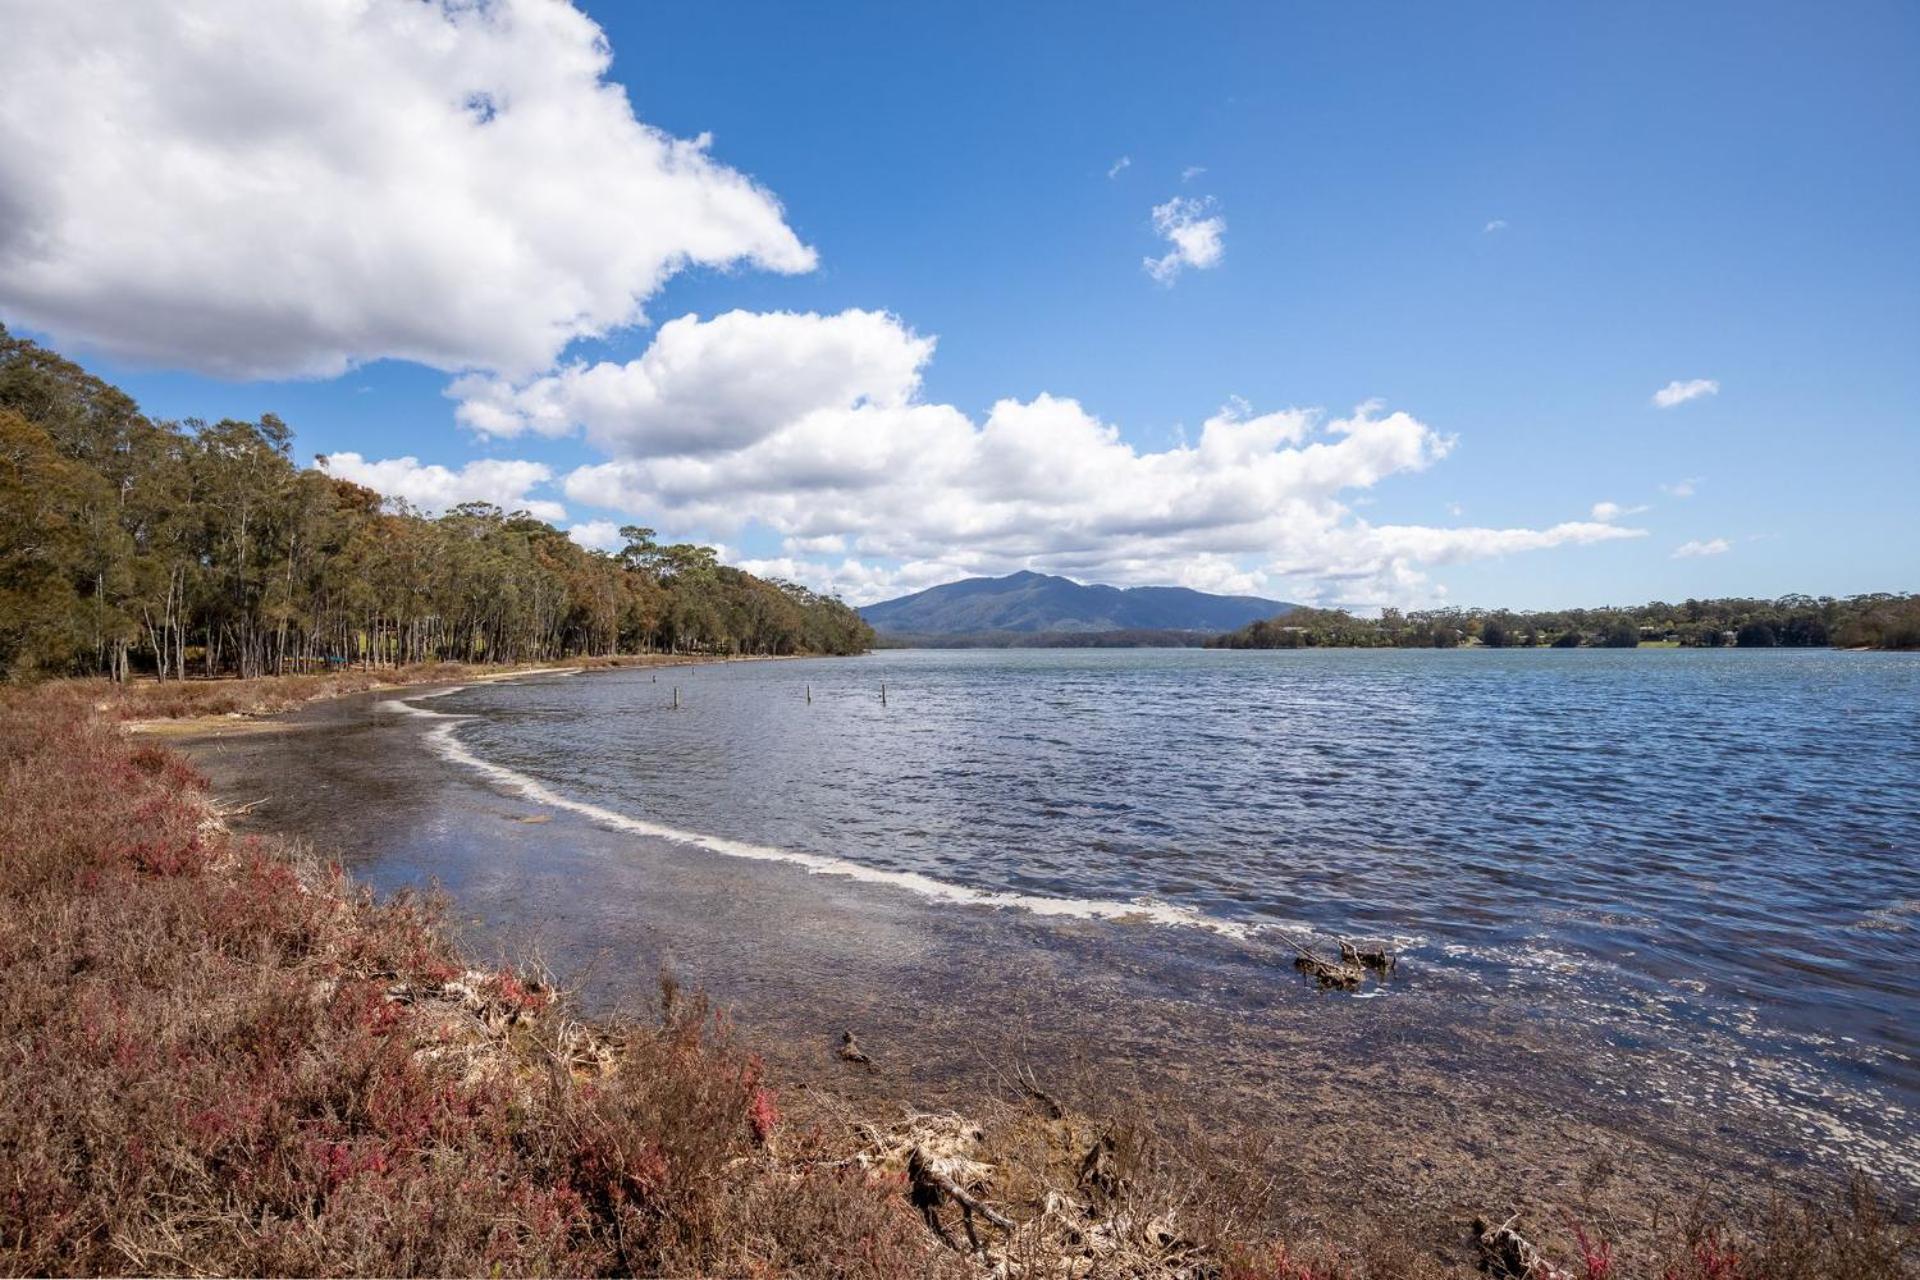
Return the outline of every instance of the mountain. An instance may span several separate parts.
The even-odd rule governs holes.
[[[1140,587],[1124,589],[1101,585],[1082,585],[1066,578],[1022,571],[1002,578],[970,578],[861,608],[860,613],[879,633],[924,636],[976,635],[995,632],[1034,633],[1148,631],[1223,632],[1281,614],[1296,606],[1259,597],[1215,595],[1178,587]]]

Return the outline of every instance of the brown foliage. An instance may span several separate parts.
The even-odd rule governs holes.
[[[0,1271],[15,1273],[487,1274],[834,1270],[852,1276],[927,1270],[935,1249],[891,1183],[856,1171],[784,1174],[763,1157],[773,1104],[755,1063],[697,1001],[683,1001],[663,1027],[631,1033],[616,1069],[579,1072],[562,1049],[569,1025],[534,985],[512,974],[466,974],[415,899],[376,903],[330,871],[219,827],[187,769],[165,751],[133,746],[71,692],[9,698],[0,708],[0,761],[8,803],[0,817],[0,1129]],[[468,1005],[409,995],[458,990]]]

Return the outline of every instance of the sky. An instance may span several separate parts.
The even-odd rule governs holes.
[[[158,418],[283,416],[306,461],[431,510],[476,498],[527,510],[605,548],[629,522],[720,546],[728,560],[867,602],[971,574],[1033,569],[1119,585],[1174,584],[1354,608],[1456,604],[1555,607],[1705,596],[1920,590],[1912,495],[1920,458],[1920,7],[1889,4],[1295,5],[664,5],[344,0],[0,3],[0,320],[121,384]]]

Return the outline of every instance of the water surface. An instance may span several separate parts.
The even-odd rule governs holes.
[[[786,857],[875,881],[870,891],[1092,916],[1131,915],[1190,932],[1198,955],[1222,935],[1249,949],[1330,933],[1394,938],[1406,951],[1406,968],[1384,994],[1448,1001],[1491,992],[1592,1028],[1598,1042],[1662,1055],[1676,1099],[1759,1099],[1835,1136],[1836,1151],[1912,1169],[1920,1048],[1920,657],[1799,651],[1132,651],[901,651],[860,658],[628,672],[473,688],[411,704],[443,716],[437,740],[460,766],[639,835],[681,834],[715,856]]]

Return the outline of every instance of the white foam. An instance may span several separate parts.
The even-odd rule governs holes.
[[[531,777],[478,756],[454,735],[459,724],[470,717],[449,715],[397,702],[382,702],[379,707],[440,721],[425,737],[443,758],[479,773],[498,786],[535,803],[572,812],[608,828],[682,844],[729,857],[799,866],[814,874],[839,876],[861,883],[883,885],[905,890],[938,902],[1018,910],[1041,916],[1132,922],[1200,929],[1243,941],[1269,926],[1221,919],[1175,904],[1145,898],[1127,902],[1062,897],[973,889],[915,872],[880,869],[840,858],[763,845],[666,826],[562,795]],[[420,697],[455,692],[451,689]]]

